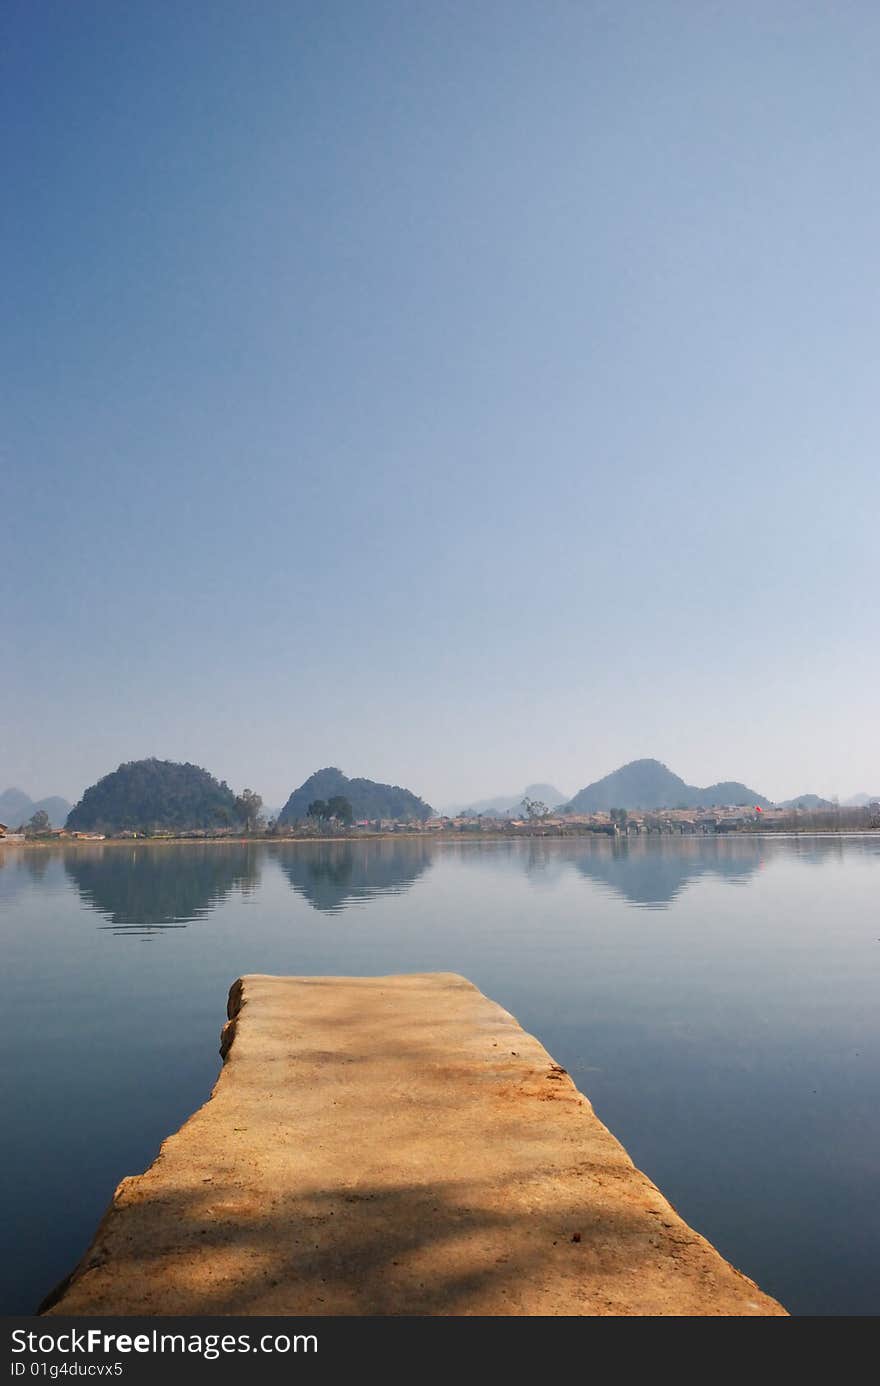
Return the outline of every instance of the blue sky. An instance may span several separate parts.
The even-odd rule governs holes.
[[[474,0],[54,4],[8,5],[0,86],[5,171],[0,552],[4,714],[0,728],[0,783],[71,797],[122,760],[150,754],[194,761],[276,803],[321,764],[408,785],[436,804],[550,779],[567,794],[630,758],[656,755],[694,784],[735,776],[770,796],[880,790],[877,691],[878,482],[880,10],[870,3],[570,3]]]

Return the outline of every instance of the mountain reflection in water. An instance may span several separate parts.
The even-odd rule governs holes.
[[[335,914],[348,906],[365,903],[377,897],[406,892],[431,864],[437,849],[435,843],[417,838],[393,839],[297,844],[278,850],[278,861],[291,886],[318,911]]]
[[[665,909],[694,881],[709,874],[727,878],[733,884],[745,884],[761,866],[765,853],[760,839],[743,839],[735,844],[725,839],[702,840],[659,836],[614,842],[609,846],[597,844],[573,860],[579,872],[605,886],[638,908]]]
[[[744,886],[780,853],[816,867],[839,857],[845,849],[844,838],[778,839],[745,836],[712,838],[653,836],[632,838],[457,840],[411,837],[323,842],[260,843],[106,844],[0,854],[0,907],[17,899],[28,881],[58,889],[65,878],[75,885],[82,903],[103,916],[102,925],[116,935],[146,939],[209,915],[235,891],[246,894],[259,892],[264,867],[276,864],[297,895],[320,913],[333,914],[408,891],[433,865],[443,862],[467,872],[493,871],[502,866],[523,872],[533,887],[550,886],[573,873],[634,908],[666,910],[693,884],[707,877],[720,878],[733,886]]]
[[[113,846],[75,849],[64,853],[64,867],[84,902],[106,917],[113,934],[149,938],[161,930],[185,927],[186,923],[208,914],[236,888],[246,894],[257,886],[260,878],[260,847],[251,843]]]

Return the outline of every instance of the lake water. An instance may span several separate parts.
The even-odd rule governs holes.
[[[0,848],[0,916],[5,962],[2,1086],[4,1164],[0,1312],[28,1312],[80,1256],[120,1177],[146,1168],[161,1141],[207,1098],[218,1070],[217,1045],[229,985],[240,973],[361,974],[432,970],[459,971],[514,1014],[568,1071],[636,1161],[692,1225],[795,1314],[876,1314],[880,1309],[880,1200],[877,1196],[880,1097],[880,838],[750,838],[435,843],[412,838],[355,843],[175,846],[113,845],[46,851]]]

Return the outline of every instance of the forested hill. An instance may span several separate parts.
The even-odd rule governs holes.
[[[660,762],[653,759],[642,759],[630,763],[582,789],[566,807],[568,812],[583,813],[607,811],[612,808],[639,809],[706,807],[742,804],[768,806],[769,800],[739,782],[722,782],[703,788],[689,785]]]
[[[235,795],[225,782],[218,782],[207,770],[191,764],[147,759],[123,764],[89,788],[68,816],[67,827],[72,830],[95,830],[99,831],[165,829],[175,830],[213,828],[236,825],[241,819]]]
[[[340,796],[348,800],[355,820],[395,819],[405,821],[417,820],[423,821],[430,817],[433,811],[430,805],[407,789],[362,778],[349,779],[337,767],[329,767],[315,772],[298,788],[292,792],[280,815],[279,822],[289,824],[306,818],[309,807],[313,802]]]

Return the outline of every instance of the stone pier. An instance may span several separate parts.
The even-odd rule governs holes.
[[[463,978],[449,973],[366,978],[245,976],[231,989],[222,1070],[211,1097],[163,1146],[147,1172],[122,1180],[83,1260],[42,1307],[48,1315],[300,1315],[782,1316],[786,1312],[685,1223],[602,1123],[564,1070],[514,1018]]]

